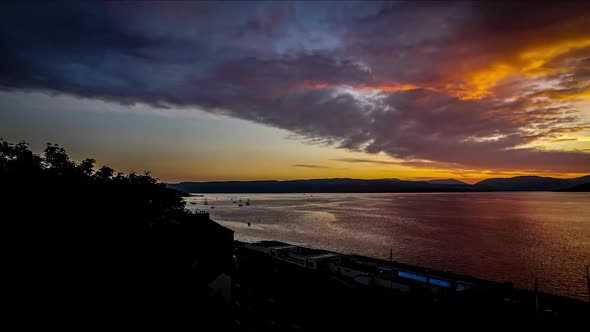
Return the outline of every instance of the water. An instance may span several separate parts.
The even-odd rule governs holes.
[[[203,197],[187,197],[189,210],[207,209],[213,219],[235,231],[237,239],[244,241],[271,239],[312,247],[387,259],[391,248],[396,261],[465,274],[498,281],[511,281],[518,287],[531,289],[536,277],[539,281],[541,291],[587,300],[587,286],[585,276],[585,266],[590,263],[590,193],[563,193],[537,192],[533,193],[472,193],[368,194],[208,194]],[[251,205],[239,207],[234,199],[251,200]],[[210,205],[202,205],[206,198]]]

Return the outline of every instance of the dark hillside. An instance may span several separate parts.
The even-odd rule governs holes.
[[[206,295],[206,285],[231,264],[233,233],[211,221],[207,214],[194,214],[185,210],[181,192],[169,189],[148,174],[120,174],[105,166],[95,171],[91,158],[76,164],[58,145],[48,145],[42,156],[33,154],[26,144],[10,144],[0,140],[0,170],[2,213],[2,233],[6,238],[9,260],[5,266],[9,274],[11,312],[7,316],[15,319],[9,324],[14,328],[70,328],[75,329],[132,326],[159,327],[168,330],[177,327],[204,326],[216,320],[214,307]]]

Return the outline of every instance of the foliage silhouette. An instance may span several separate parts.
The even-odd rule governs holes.
[[[42,156],[33,153],[25,142],[13,144],[0,139],[0,171],[2,219],[2,232],[7,246],[11,313],[13,328],[47,327],[81,329],[133,326],[170,329],[219,323],[218,313],[207,294],[206,284],[230,266],[233,233],[210,220],[207,214],[196,215],[186,210],[181,192],[166,187],[148,173],[124,175],[105,165],[95,171],[95,159],[73,162],[61,146],[48,143]]]

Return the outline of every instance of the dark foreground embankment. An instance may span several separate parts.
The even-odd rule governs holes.
[[[402,280],[391,272],[377,272],[389,266],[386,262],[355,256],[343,256],[339,259],[329,258],[326,253],[305,248],[295,249],[274,241],[276,251],[254,248],[250,244],[236,243],[236,266],[232,274],[231,300],[235,327],[245,330],[314,330],[318,329],[339,330],[365,330],[410,328],[415,329],[440,329],[479,330],[491,328],[506,330],[530,329],[547,330],[583,330],[587,325],[588,304],[567,298],[515,289],[510,286],[450,273],[432,271],[400,264],[389,265],[395,270],[419,272],[429,271],[438,284],[427,283],[413,279]],[[443,280],[456,280],[451,289],[444,284]],[[311,265],[322,261],[333,260],[329,264]],[[456,287],[462,281],[466,287]],[[305,262],[302,257],[312,257]]]

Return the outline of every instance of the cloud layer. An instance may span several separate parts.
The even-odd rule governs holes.
[[[590,5],[580,1],[553,5],[528,2],[515,4],[486,2],[441,4],[437,2],[389,3],[368,2],[324,3],[300,2],[223,3],[195,2],[182,3],[162,2],[63,2],[22,5],[14,3],[1,4],[0,39],[4,49],[0,63],[0,88],[9,91],[48,91],[127,104],[144,103],[161,108],[194,107],[289,130],[302,138],[351,150],[386,154],[407,165],[506,171],[516,170],[581,173],[590,171],[590,155],[587,149],[567,150],[544,146],[549,142],[566,142],[588,134],[589,118],[579,104],[590,99]]]

